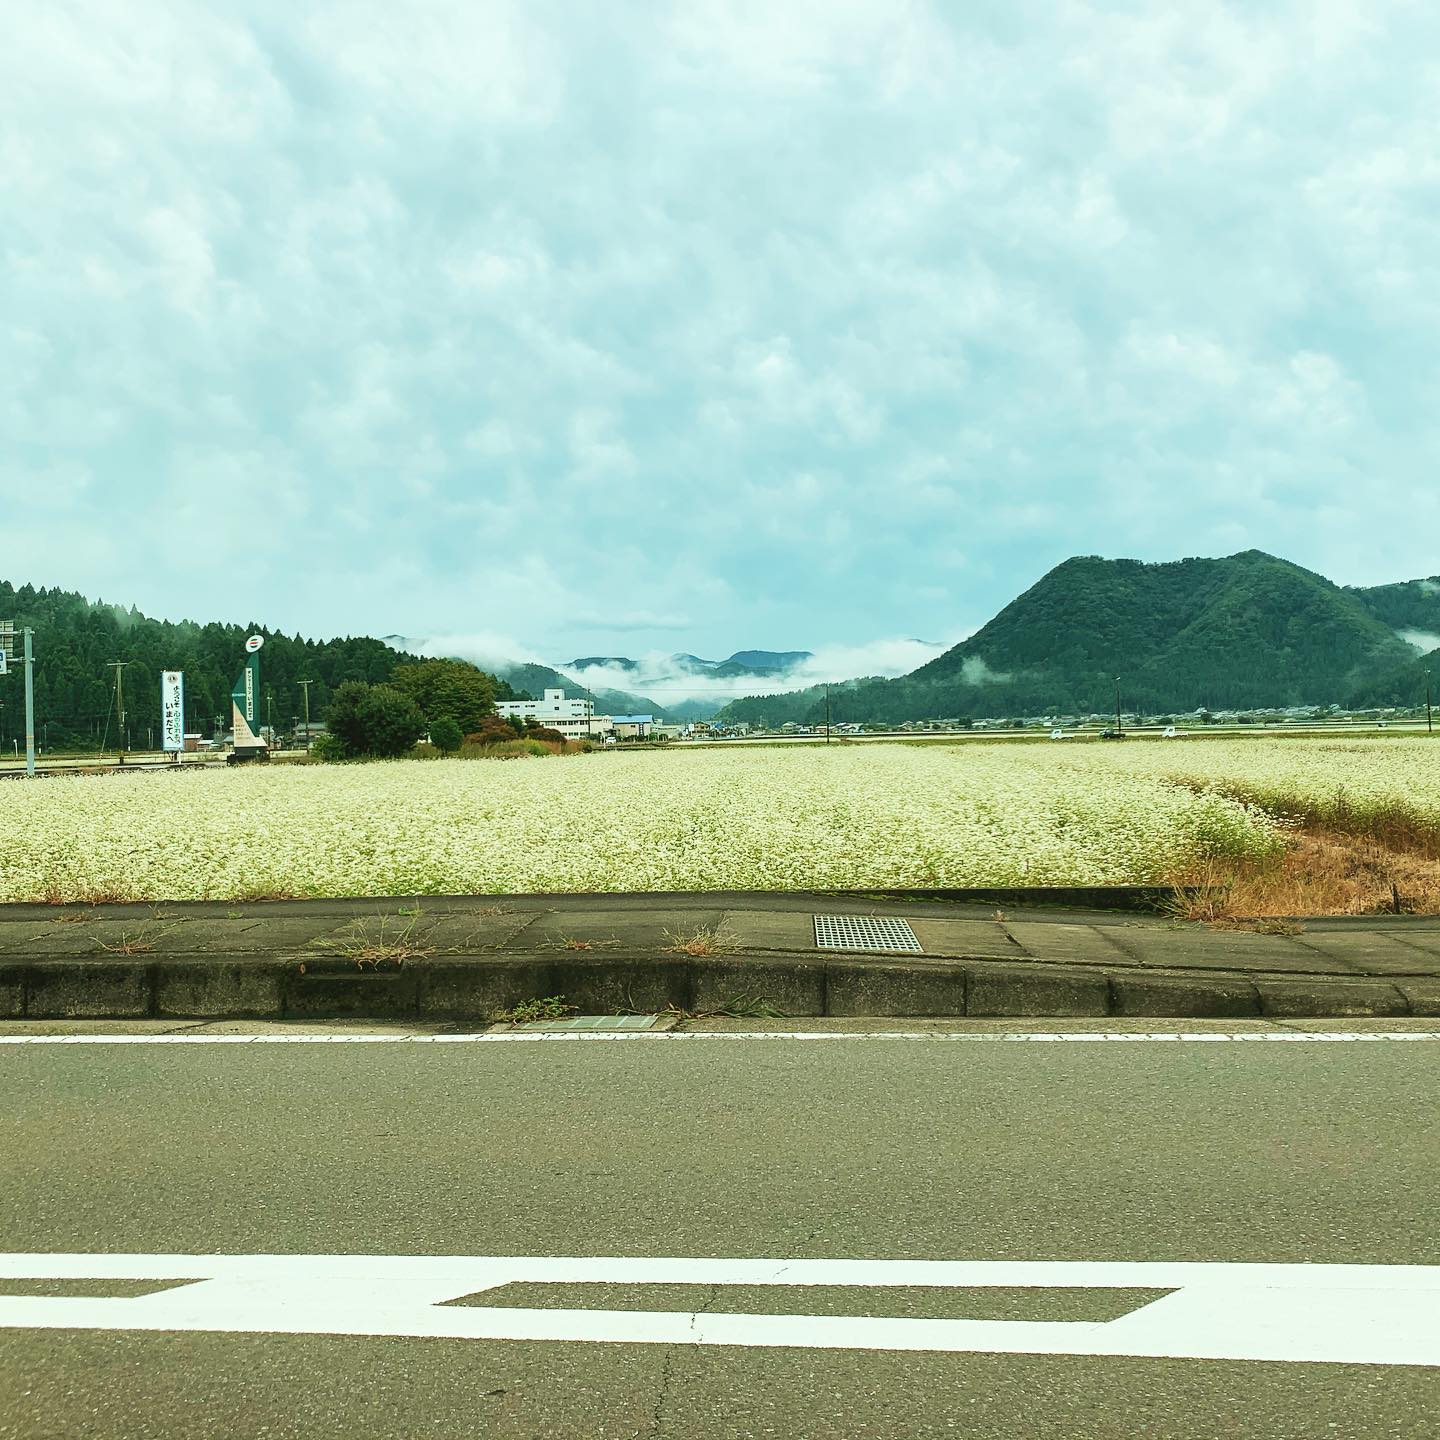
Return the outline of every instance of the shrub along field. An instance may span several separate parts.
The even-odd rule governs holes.
[[[0,784],[0,900],[100,900],[570,891],[1148,883],[1282,875],[1307,827],[1379,829],[1395,844],[1401,821],[1421,846],[1440,839],[1440,747],[1418,740],[1315,741],[1138,741],[1121,746],[867,745],[760,749],[706,748],[543,757],[517,764],[477,765],[459,759],[82,776]]]

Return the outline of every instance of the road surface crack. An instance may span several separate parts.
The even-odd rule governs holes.
[[[660,1384],[648,1432],[648,1440],[659,1440],[665,1421],[665,1412],[673,1385],[676,1359],[682,1347],[672,1345],[666,1348]],[[709,1287],[709,1293],[704,1303],[689,1314],[689,1326],[692,1336],[696,1333],[700,1316],[710,1311],[719,1297],[722,1287],[716,1284]]]

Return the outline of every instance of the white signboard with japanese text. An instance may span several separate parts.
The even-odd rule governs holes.
[[[162,749],[167,752],[182,752],[184,748],[184,691],[183,672],[165,670],[162,674]]]

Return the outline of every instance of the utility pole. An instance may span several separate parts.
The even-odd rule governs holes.
[[[1433,734],[1433,726],[1431,678],[1428,668],[1425,672],[1426,684],[1426,709],[1427,733]]]
[[[268,743],[273,747],[275,743],[275,734],[273,720],[273,687],[267,687],[266,699],[267,711],[267,724],[269,732]]]
[[[1123,728],[1121,717],[1120,678],[1117,674],[1115,678],[1116,729],[1117,735],[1123,734]]]
[[[115,704],[117,713],[119,750],[118,754],[119,764],[123,766],[124,761],[126,737],[125,732],[125,715],[123,681],[123,669],[131,662],[107,662],[109,667],[114,669]]]
[[[831,699],[829,686],[827,684],[826,689],[826,741],[827,747],[831,742]]]
[[[311,679],[300,679],[297,683],[301,686],[303,693],[303,702],[305,729],[305,743],[307,750],[311,741],[310,724],[309,686],[313,683]]]
[[[35,734],[33,668],[33,629],[26,627],[23,632],[26,768],[27,777],[35,776]]]

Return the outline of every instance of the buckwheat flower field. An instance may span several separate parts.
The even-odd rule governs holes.
[[[1275,736],[1226,740],[1196,739],[1175,743],[1155,742],[1087,750],[1087,756],[1129,776],[1152,776],[1241,799],[1276,816],[1336,825],[1355,833],[1405,831],[1411,839],[1426,840],[1440,853],[1440,743],[1420,736],[1352,739]]]
[[[1168,767],[1242,773],[1258,787],[1250,744],[1205,743],[1167,749],[1159,743],[1121,747],[1017,745],[777,747],[608,753],[508,762],[479,760],[403,761],[347,766],[270,766],[70,777],[0,784],[0,900],[153,899],[579,891],[1144,883],[1168,880],[1205,857],[1262,858],[1283,846],[1283,831],[1259,808],[1172,779]],[[1342,748],[1301,777],[1332,790],[1351,761]],[[1299,758],[1265,749],[1283,768]],[[1415,779],[1400,763],[1393,783]]]

